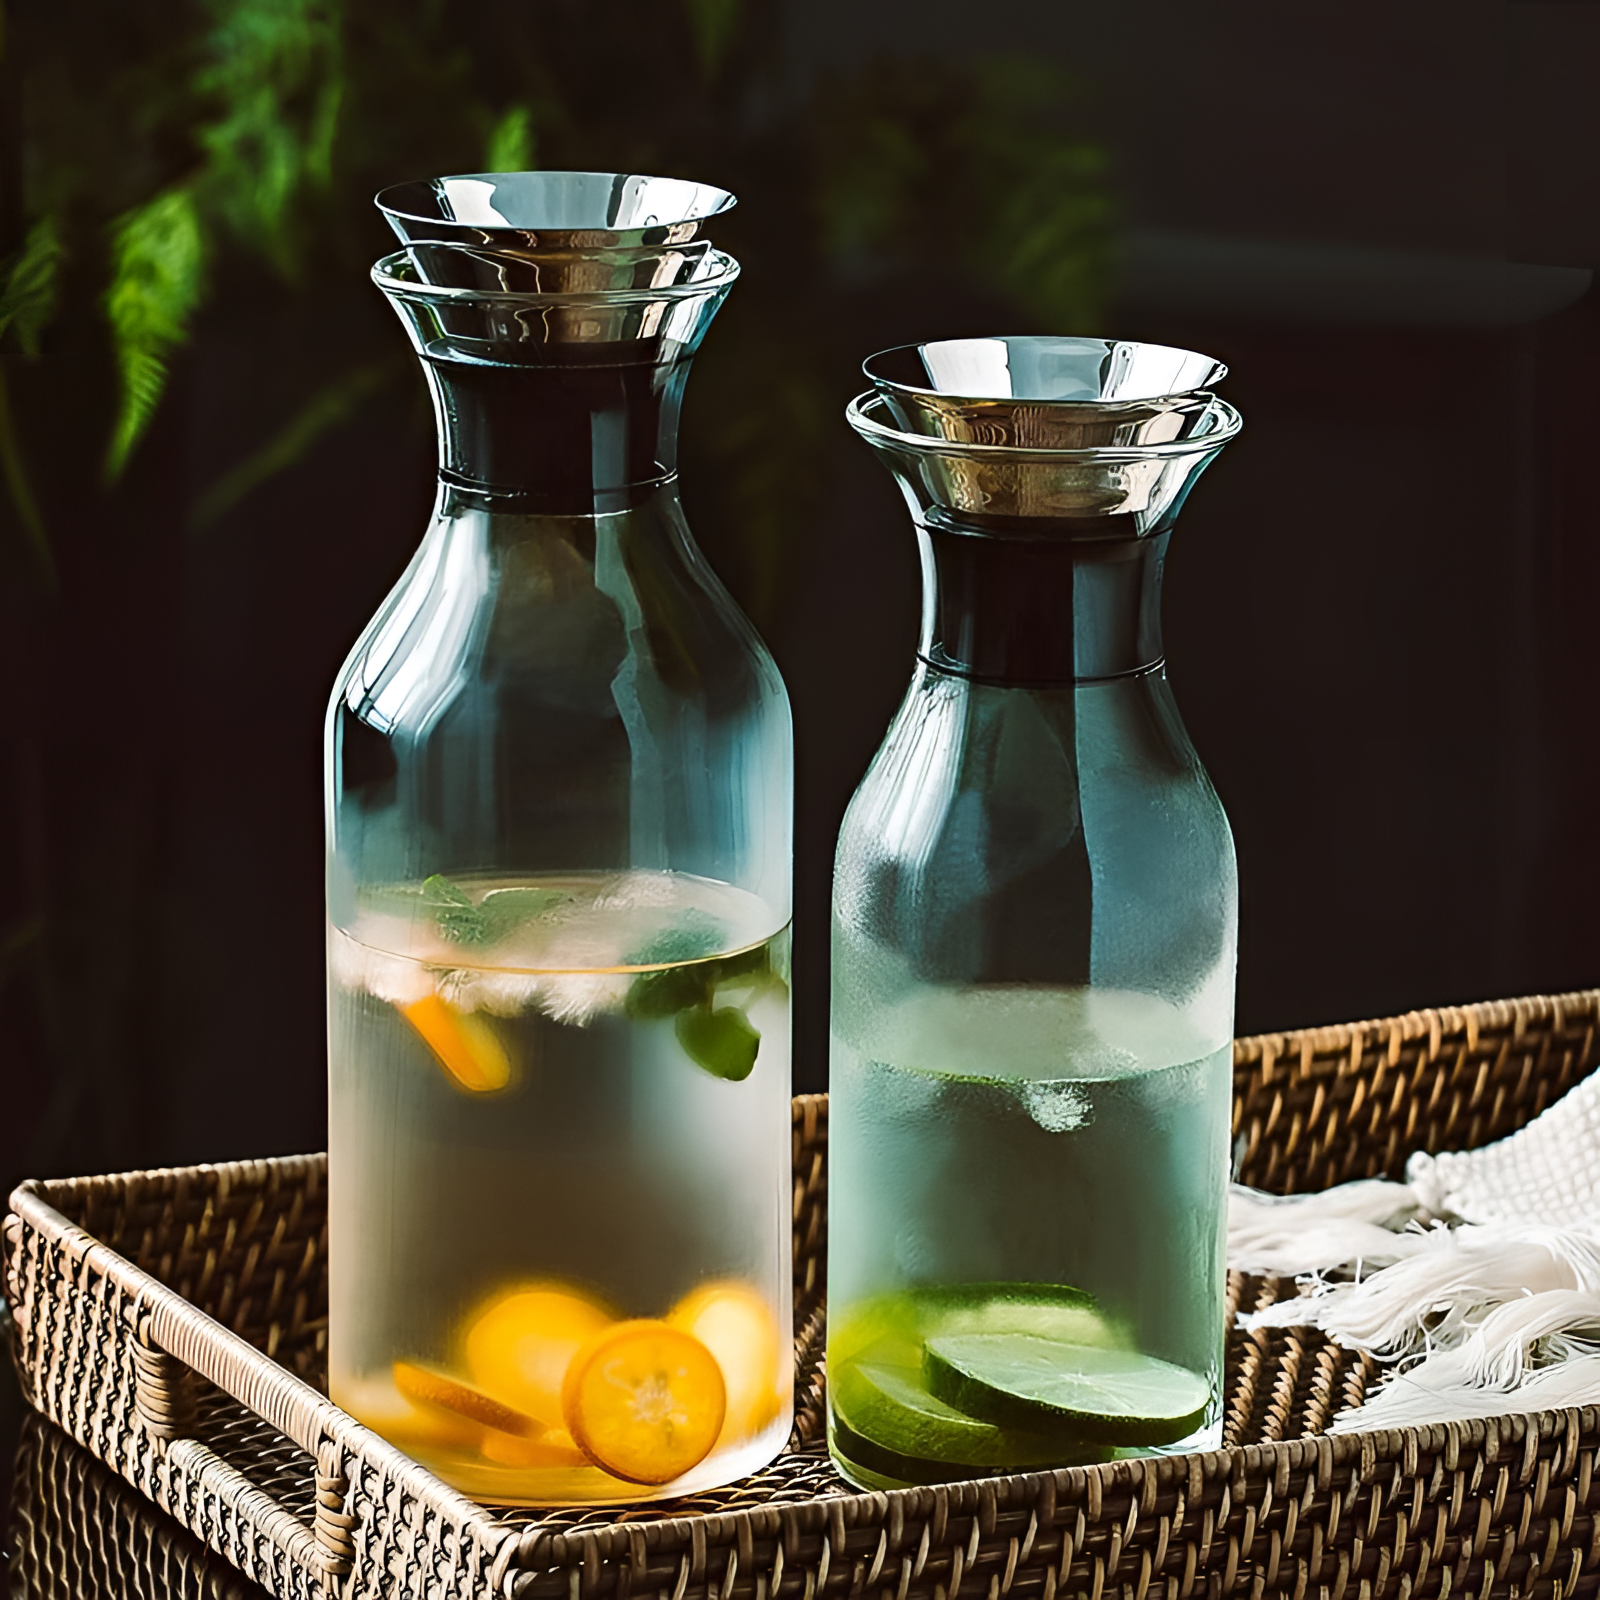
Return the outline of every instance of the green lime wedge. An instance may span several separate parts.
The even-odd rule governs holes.
[[[1046,1465],[1073,1465],[1089,1459],[1081,1442],[1062,1436],[1059,1428],[1053,1436],[995,1426],[953,1409],[929,1393],[916,1369],[864,1361],[843,1367],[833,1379],[835,1446],[849,1462],[885,1478],[907,1483],[924,1483]]]
[[[931,1394],[957,1410],[1003,1426],[1045,1432],[1069,1426],[1082,1439],[1117,1445],[1153,1445],[1174,1442],[1193,1430],[1204,1418],[1211,1396],[1208,1381],[1187,1369],[1134,1351],[1070,1343],[1026,1333],[993,1332],[935,1336],[924,1343],[923,1373]]]

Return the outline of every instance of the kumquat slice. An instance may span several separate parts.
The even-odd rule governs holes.
[[[391,1369],[395,1387],[404,1398],[420,1407],[433,1407],[512,1436],[535,1439],[547,1431],[545,1425],[537,1419],[506,1405],[477,1389],[434,1369],[403,1361],[395,1361]]]
[[[534,1280],[514,1287],[494,1297],[471,1321],[464,1342],[465,1362],[473,1382],[488,1393],[556,1428],[562,1424],[562,1386],[574,1355],[598,1333],[613,1324],[614,1318],[601,1304],[578,1289],[558,1282]]]
[[[720,1436],[726,1409],[726,1386],[716,1358],[700,1339],[661,1320],[637,1320],[620,1323],[597,1336],[574,1358],[563,1387],[563,1413],[572,1438],[592,1462],[620,1479],[648,1485],[665,1484],[687,1472],[707,1456]]]
[[[516,1438],[497,1432],[486,1432],[482,1437],[480,1452],[485,1459],[498,1465],[526,1469],[590,1469],[591,1463],[566,1431],[554,1430],[535,1439]]]
[[[752,1437],[775,1420],[782,1407],[781,1383],[784,1348],[776,1321],[766,1299],[753,1286],[735,1279],[709,1282],[687,1294],[668,1314],[668,1323],[694,1335],[711,1350],[722,1370],[727,1396],[723,1437],[731,1441]]]
[[[336,1384],[331,1397],[339,1407],[406,1453],[445,1451],[455,1453],[477,1451],[485,1431],[482,1426],[459,1414],[430,1405],[416,1405],[401,1396],[390,1381],[367,1379]]]
[[[512,1079],[511,1061],[492,1027],[478,1015],[456,1009],[435,992],[400,1008],[404,1016],[429,1047],[441,1066],[458,1086],[474,1093],[490,1093],[505,1089]]]

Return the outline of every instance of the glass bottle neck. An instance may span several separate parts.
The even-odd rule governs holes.
[[[1159,608],[1161,578],[1169,531],[1134,537],[1121,516],[1088,520],[995,518],[982,525],[934,508],[917,519],[925,588],[920,656],[933,667],[986,683],[1036,687],[1096,681],[1149,671],[1163,661]]]
[[[440,477],[446,486],[523,510],[556,515],[586,515],[629,510],[641,505],[675,477],[678,416],[690,362],[639,361],[639,346],[563,346],[561,361],[534,365],[462,360],[458,354],[424,348],[421,353],[439,427]]]

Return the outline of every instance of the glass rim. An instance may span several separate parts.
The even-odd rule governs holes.
[[[541,291],[493,290],[431,283],[417,277],[400,277],[396,270],[403,265],[413,272],[418,271],[409,246],[379,258],[370,269],[371,280],[385,295],[428,302],[503,304],[561,307],[605,306],[694,299],[731,285],[741,272],[740,263],[727,252],[711,248],[706,258],[716,266],[714,274],[673,285],[627,287],[609,290]],[[494,254],[492,250],[446,241],[423,241],[426,249],[455,251],[478,260]]]
[[[860,393],[847,404],[845,414],[849,425],[867,441],[923,455],[937,455],[996,461],[1074,461],[1113,464],[1176,458],[1213,451],[1230,442],[1243,430],[1243,416],[1227,401],[1211,394],[1208,404],[1221,423],[1215,430],[1181,439],[1146,444],[1067,447],[1000,445],[947,439],[941,436],[907,432],[879,421],[868,409],[889,410],[889,395],[877,388]]]

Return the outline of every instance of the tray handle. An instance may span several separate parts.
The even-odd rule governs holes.
[[[166,1443],[193,1433],[197,1418],[191,1369],[156,1345],[151,1334],[149,1317],[140,1319],[131,1347],[134,1369],[134,1401],[139,1423],[152,1438]]]
[[[153,1342],[149,1317],[142,1317],[133,1344],[135,1411],[144,1430],[165,1446],[193,1434],[198,1420],[192,1369]],[[323,1438],[316,1453],[316,1493],[314,1519],[310,1532],[316,1565],[326,1576],[342,1576],[353,1570],[356,1518],[346,1510],[349,1482],[343,1468],[343,1452],[335,1440]],[[232,1473],[248,1485],[248,1479],[217,1457],[209,1465],[214,1478]],[[304,1524],[294,1517],[290,1537],[304,1532]]]
[[[308,1450],[315,1462],[315,1504],[311,1527],[211,1451],[208,1469],[220,1486],[225,1480],[235,1495],[245,1486],[272,1508],[270,1519],[287,1545],[298,1546],[298,1558],[327,1577],[345,1576],[354,1569],[356,1517],[347,1510],[349,1487],[341,1444],[321,1429],[319,1412],[330,1404],[304,1384],[313,1401],[314,1445]],[[139,1316],[132,1345],[135,1381],[135,1409],[142,1427],[166,1450],[178,1440],[191,1440],[197,1421],[192,1366],[156,1343],[154,1314]],[[237,1341],[248,1356],[236,1383],[205,1373],[216,1386],[259,1415],[267,1415],[248,1394],[256,1391],[264,1357],[245,1341]],[[226,1330],[180,1299],[183,1317],[212,1323],[210,1338]],[[276,1369],[265,1375],[271,1383],[297,1382]],[[304,1448],[310,1440],[280,1428]],[[192,1441],[198,1449],[207,1449],[199,1440]],[[230,1364],[224,1360],[219,1368],[226,1372]]]
[[[352,1570],[357,1519],[346,1510],[349,1487],[342,1448],[331,1427],[342,1415],[325,1396],[283,1370],[253,1346],[64,1217],[26,1183],[12,1193],[9,1208],[20,1224],[6,1243],[14,1268],[18,1251],[27,1251],[29,1230],[62,1251],[73,1265],[72,1279],[82,1290],[85,1274],[101,1277],[125,1295],[123,1316],[132,1334],[134,1409],[139,1424],[161,1451],[192,1459],[226,1501],[253,1507],[253,1519],[286,1554],[328,1576],[342,1576]],[[192,1435],[197,1419],[192,1373],[202,1377],[298,1445],[315,1463],[316,1502],[310,1526]]]

